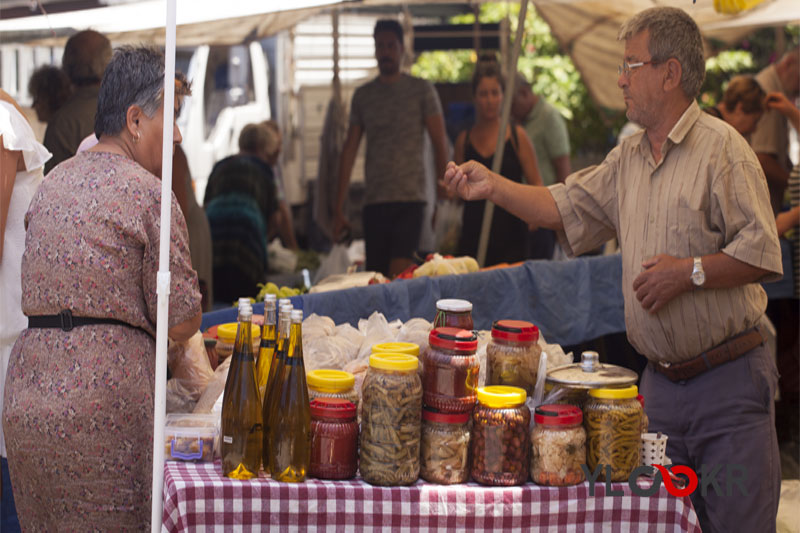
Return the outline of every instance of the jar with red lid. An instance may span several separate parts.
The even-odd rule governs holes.
[[[311,456],[309,472],[311,476],[322,479],[331,479],[338,480],[351,478],[355,476],[358,466],[358,443],[359,429],[356,419],[356,405],[346,399],[334,398],[320,398],[310,401],[311,425]]]
[[[478,384],[478,378],[480,363],[476,354],[478,343],[476,334],[468,330],[446,327],[433,328],[429,336],[429,347],[423,354],[423,404],[445,413],[456,413],[471,412],[475,404]]]
[[[586,433],[582,424],[583,418],[581,409],[572,405],[554,404],[540,406],[535,409],[534,416],[535,425],[531,433],[531,478],[536,484],[551,486],[567,486],[581,483],[586,479],[581,465],[586,464]]]
[[[423,406],[422,415],[421,454],[420,476],[428,482],[440,484],[453,484],[467,482],[470,474],[468,461],[470,438],[470,413],[449,414],[438,412]]]
[[[466,300],[460,299],[439,299],[436,304],[436,315],[433,322],[433,327],[452,327],[460,329],[470,330],[474,329],[472,314],[472,303]]]
[[[530,322],[514,320],[499,320],[494,322],[491,332],[491,340],[487,347],[487,366],[486,385],[504,385],[524,388],[529,395],[533,394],[537,376],[541,352],[541,348],[538,344],[539,334],[538,328]]]

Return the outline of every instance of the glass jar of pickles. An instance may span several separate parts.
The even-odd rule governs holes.
[[[498,320],[493,324],[491,332],[491,340],[487,347],[487,372],[486,381],[487,385],[505,385],[523,388],[529,394],[533,394],[537,376],[541,349],[538,344],[539,332],[538,328],[530,322],[514,320]]]
[[[470,437],[470,413],[448,414],[439,412],[423,406],[422,416],[421,457],[420,477],[432,483],[443,484],[453,484],[467,482],[470,474],[468,461]]]
[[[322,479],[348,479],[355,476],[358,466],[358,441],[359,429],[356,419],[356,406],[351,402],[343,398],[320,398],[310,401],[311,425],[311,455],[309,471],[310,475]]]
[[[501,485],[506,486],[523,484],[528,479],[530,443],[529,435],[530,411],[525,404],[527,395],[524,389],[507,386],[488,386],[478,389],[477,395],[478,403],[473,413],[472,460],[471,475],[476,482],[487,485]]]
[[[476,354],[478,344],[476,335],[471,331],[447,327],[439,327],[432,330],[429,336],[429,348],[423,353],[423,400],[424,404],[444,413],[456,413],[471,412],[475,404],[480,362]]]
[[[371,354],[369,361],[369,367],[362,386],[362,415],[360,450],[360,472],[363,479],[370,484],[387,486],[408,485],[415,482],[419,477],[422,394],[422,386],[417,370],[418,358],[405,354]]]
[[[600,466],[600,480],[626,481],[631,473],[640,463],[641,436],[643,411],[641,404],[637,399],[638,390],[635,384],[625,388],[599,388],[589,390],[589,398],[584,408],[584,422],[587,438],[587,466],[592,473]]]
[[[535,425],[531,435],[531,478],[536,484],[551,486],[566,486],[581,483],[586,479],[581,467],[586,461],[586,434],[582,424],[583,418],[581,410],[577,407],[569,405],[543,405],[536,408],[534,414]]]
[[[474,329],[472,314],[472,303],[466,300],[460,299],[439,299],[436,304],[436,314],[433,323],[433,328],[444,327],[451,327],[461,329],[470,330]]]
[[[353,374],[341,370],[327,369],[317,369],[307,373],[306,376],[310,401],[321,398],[342,398],[348,400],[358,407],[359,399],[358,393],[354,390],[355,378]]]

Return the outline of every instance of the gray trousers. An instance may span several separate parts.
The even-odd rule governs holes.
[[[674,465],[688,465],[697,473],[700,483],[691,498],[704,532],[775,532],[781,480],[780,461],[775,424],[774,398],[778,380],[776,365],[763,344],[734,361],[724,364],[685,382],[672,382],[653,368],[650,362],[642,375],[640,391],[644,397],[650,432],[662,431],[668,435],[666,454]]]

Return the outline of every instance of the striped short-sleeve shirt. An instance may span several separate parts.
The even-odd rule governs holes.
[[[661,161],[655,162],[645,131],[632,135],[613,150],[600,165],[583,170],[570,176],[565,183],[550,187],[565,226],[558,239],[568,254],[575,255],[591,250],[614,236],[619,240],[623,264],[622,285],[628,338],[636,349],[651,360],[677,362],[688,360],[757,324],[766,309],[767,296],[758,282],[729,289],[704,289],[682,293],[654,315],[646,311],[636,299],[632,281],[643,271],[642,262],[661,253],[681,258],[700,256],[721,252],[741,261],[774,273],[768,279],[779,279],[782,273],[781,254],[764,174],[754,153],[744,138],[726,123],[705,113],[693,102],[675,125],[662,147]]]

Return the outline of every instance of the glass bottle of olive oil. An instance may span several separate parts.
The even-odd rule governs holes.
[[[277,340],[270,367],[262,413],[264,425],[262,451],[264,472],[270,473],[269,452],[272,433],[270,415],[273,410],[272,406],[276,403],[279,390],[275,385],[278,380],[276,376],[281,372],[284,366],[285,356],[289,344],[292,304],[286,303],[279,307]]]
[[[302,338],[302,310],[293,310],[291,316],[291,327],[288,346],[282,372],[276,376],[276,380],[273,386],[277,392],[277,402],[273,405],[270,414],[270,424],[273,429],[270,439],[270,449],[269,460],[273,479],[286,482],[302,482],[305,478],[310,462],[310,416],[309,401],[303,357]]]
[[[264,302],[264,320],[258,357],[256,363],[256,374],[260,397],[262,404],[265,400],[265,396],[273,355],[275,350],[277,329],[276,312],[276,296],[272,294],[266,294]]]
[[[252,306],[248,303],[240,303],[239,312],[239,323],[230,366],[224,390],[221,417],[221,442],[222,472],[225,476],[237,479],[248,479],[257,477],[261,462],[262,450],[262,410],[256,380],[252,341]]]

